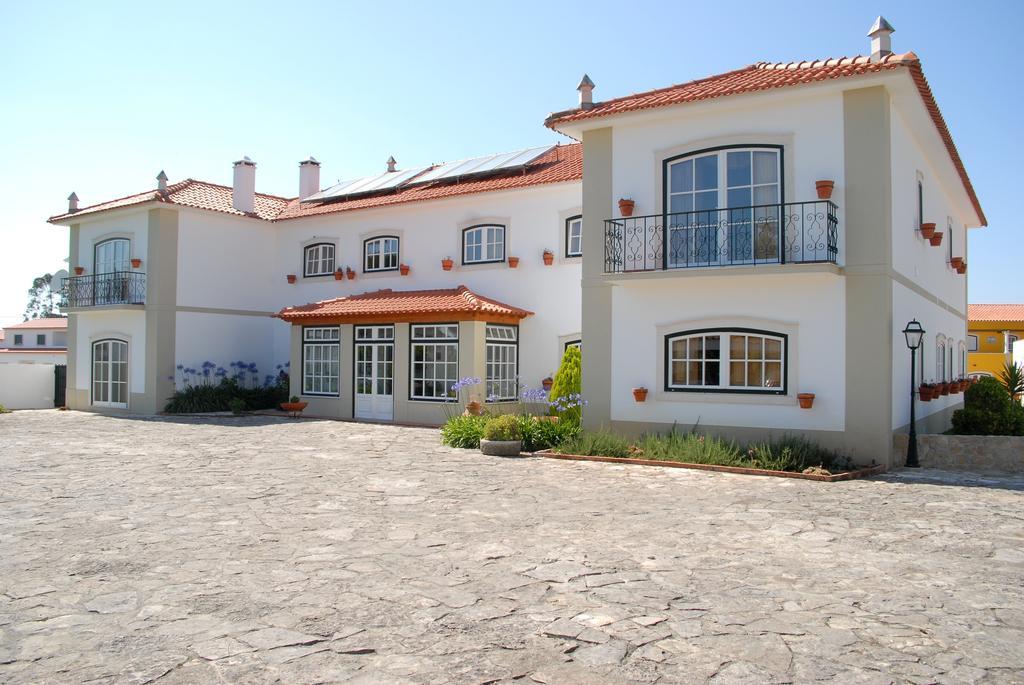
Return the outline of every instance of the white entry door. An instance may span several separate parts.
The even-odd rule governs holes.
[[[360,326],[355,328],[355,399],[354,414],[356,418],[383,421],[393,420],[394,336],[394,327],[390,325]]]
[[[128,408],[128,346],[124,341],[110,339],[94,342],[92,349],[92,404],[97,406]]]

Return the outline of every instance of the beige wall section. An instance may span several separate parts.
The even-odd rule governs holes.
[[[889,274],[891,269],[891,195],[890,108],[889,95],[882,86],[844,92],[845,215],[846,318],[846,444],[841,447],[857,461],[887,463],[891,455],[892,377],[892,282]]]
[[[613,286],[601,280],[604,269],[604,222],[612,208],[613,137],[611,127],[586,131],[583,135],[584,154],[583,173],[583,237],[582,330],[583,349],[582,360],[582,391],[589,403],[583,414],[584,425],[590,429],[611,423],[611,380],[612,358]]]
[[[148,231],[146,293],[145,391],[143,395],[133,397],[131,407],[133,412],[152,413],[162,411],[167,399],[174,393],[175,354],[176,299],[178,264],[178,211],[163,208],[148,210]]]

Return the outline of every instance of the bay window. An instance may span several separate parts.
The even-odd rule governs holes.
[[[304,395],[339,396],[340,362],[340,331],[338,327],[308,327],[303,330],[303,351],[302,386]]]
[[[451,387],[458,381],[459,324],[445,324],[415,325],[410,326],[411,370],[410,399],[442,401],[451,398]]]

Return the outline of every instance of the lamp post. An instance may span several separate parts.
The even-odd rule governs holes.
[[[916,402],[916,380],[915,376],[916,358],[916,353],[922,342],[925,331],[917,320],[913,319],[902,332],[905,336],[907,346],[911,352],[911,386],[910,409],[910,423],[906,461],[905,466],[911,468],[919,467],[917,451],[916,418],[915,410]]]

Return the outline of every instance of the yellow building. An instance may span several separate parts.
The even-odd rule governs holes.
[[[971,304],[968,308],[968,373],[974,375],[990,375],[998,377],[1001,373],[1006,362],[1011,361],[1012,344],[1020,339],[1024,339],[1024,304]]]

